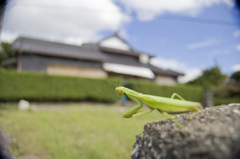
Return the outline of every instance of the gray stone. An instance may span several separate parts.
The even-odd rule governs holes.
[[[3,134],[1,128],[0,129],[0,159],[16,159],[14,158],[16,157],[11,154],[9,146],[6,139]]]
[[[28,101],[21,99],[18,104],[18,109],[21,110],[30,110],[30,103]]]
[[[230,104],[230,105],[211,107],[203,109],[198,112],[184,114],[175,116],[175,119],[185,126],[188,131],[184,130],[180,128],[174,123],[169,119],[162,121],[151,123],[145,125],[144,130],[142,134],[136,137],[136,141],[133,147],[133,150],[131,155],[132,159],[239,159],[240,157],[240,104]]]

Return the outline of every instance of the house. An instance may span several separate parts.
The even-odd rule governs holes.
[[[16,51],[17,55],[16,61],[17,69],[20,71],[36,71],[51,74],[65,75],[98,78],[105,78],[109,76],[122,75],[128,77],[140,79],[153,80],[160,84],[173,85],[177,83],[177,77],[184,74],[175,71],[162,69],[151,65],[148,60],[154,57],[147,54],[135,51],[132,47],[117,34],[112,35],[103,39],[96,43],[87,43],[80,46],[47,41],[23,37],[16,38],[11,48]]]

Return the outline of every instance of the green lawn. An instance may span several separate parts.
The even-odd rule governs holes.
[[[135,136],[140,133],[140,132],[132,119],[126,119],[122,118],[123,111],[121,107],[107,105],[75,104],[69,104],[66,106],[48,106],[55,109],[47,109],[46,105],[39,108],[44,108],[37,111],[19,111],[15,108],[10,108],[3,105],[1,106],[0,117],[0,122],[2,129],[10,144],[13,153],[18,157],[35,156],[41,159],[80,159],[123,159],[130,158],[132,147],[135,141]],[[144,123],[155,121],[154,115],[150,114],[143,117],[139,117],[138,120],[140,127],[143,128]]]

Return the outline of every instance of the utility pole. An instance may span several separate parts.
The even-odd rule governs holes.
[[[5,10],[7,4],[7,0],[1,0],[0,3],[0,37],[1,35],[2,28],[3,24],[3,21]],[[0,40],[1,42],[1,38]]]

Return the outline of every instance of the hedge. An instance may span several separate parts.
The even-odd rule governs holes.
[[[121,78],[96,79],[90,78],[71,77],[63,76],[48,75],[43,73],[31,73],[21,72],[21,73],[11,70],[0,69],[0,101],[16,101],[22,99],[33,101],[75,101],[88,100],[97,101],[114,102],[120,99],[117,95],[115,91],[115,87],[112,83],[116,84],[120,83]],[[136,80],[129,80],[127,86],[132,89],[146,94],[150,94],[167,97],[170,97],[174,92],[179,94],[187,100],[202,102],[202,89],[198,87],[181,86],[161,86],[156,84],[152,82],[144,82]]]
[[[215,106],[220,105],[234,103],[240,103],[240,98],[234,97],[236,98],[225,98],[215,97],[214,100],[214,105],[217,105]]]
[[[0,101],[15,101],[20,99],[24,99],[32,101],[76,101],[85,100],[104,101],[111,102],[115,101],[119,99],[115,92],[115,87],[105,80],[99,79],[81,78],[75,77],[57,76],[49,75],[41,73],[19,73],[15,71],[12,71],[0,69]],[[120,79],[111,78],[107,80],[115,84]]]

